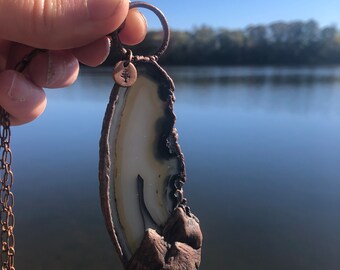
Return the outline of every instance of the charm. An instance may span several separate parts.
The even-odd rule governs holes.
[[[132,52],[128,50],[129,56],[129,60],[123,61],[119,61],[114,68],[113,74],[112,75],[115,82],[119,85],[123,87],[128,87],[133,85],[137,79],[137,72],[135,66],[131,63],[132,57]]]
[[[132,2],[130,8],[141,7],[149,9],[157,15],[163,25],[164,37],[162,47],[152,56],[133,56],[131,51],[124,50],[121,61],[116,64],[113,74],[115,82],[105,114],[100,143],[100,153],[99,172],[101,203],[107,229],[123,264],[126,269],[193,269],[198,269],[200,262],[202,238],[198,220],[191,212],[183,195],[183,185],[186,180],[184,158],[178,143],[178,135],[174,125],[176,120],[173,109],[175,99],[173,81],[157,62],[158,59],[166,49],[169,41],[169,29],[165,18],[161,11],[153,6],[143,2]]]

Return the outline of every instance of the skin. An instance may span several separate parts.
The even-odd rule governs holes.
[[[0,105],[11,115],[11,125],[18,125],[27,123],[37,118],[44,110],[46,106],[46,96],[43,88],[60,88],[68,86],[76,80],[79,72],[79,62],[89,66],[99,66],[107,57],[110,50],[110,40],[106,36],[119,28],[124,22],[124,26],[119,34],[122,43],[129,45],[137,44],[143,40],[147,31],[147,26],[143,15],[136,10],[129,10],[129,0],[0,0]],[[23,74],[14,71],[15,65],[34,48],[48,49],[48,53],[41,53],[34,58]]]

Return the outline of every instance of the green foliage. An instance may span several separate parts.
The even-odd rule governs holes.
[[[246,28],[241,30],[219,29],[214,29],[205,25],[201,27],[196,28],[191,31],[172,31],[169,47],[165,54],[160,60],[161,64],[176,65],[297,65],[340,64],[340,34],[338,30],[335,26],[329,26],[321,28],[315,20],[311,20],[306,22],[297,21],[291,22],[275,22],[268,25],[251,25]],[[155,51],[162,41],[162,32],[148,32],[148,36],[139,46],[133,48],[134,54],[148,54]]]

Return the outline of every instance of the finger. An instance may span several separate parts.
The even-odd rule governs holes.
[[[79,71],[79,63],[76,57],[69,51],[48,51],[48,52],[39,54],[32,59],[28,67],[28,73],[31,81],[35,84],[40,87],[53,88],[60,88],[71,85],[77,78]]]
[[[2,86],[0,89],[0,105],[10,114],[11,124],[14,125],[18,125],[26,123],[31,121],[37,118],[44,110],[46,106],[46,97],[44,91],[26,79],[24,75],[15,71],[11,70],[6,70],[0,74],[0,85]]]
[[[67,86],[71,84],[76,80],[79,73],[79,63],[76,57],[68,50],[63,50],[61,51],[55,51],[41,52],[33,57],[24,72],[37,86],[51,88],[59,88]],[[16,65],[27,55],[35,49],[21,44],[13,43],[9,52],[11,56],[7,62],[6,69],[15,69]]]
[[[145,17],[138,11],[139,10],[135,8],[130,10],[128,14],[124,23],[124,26],[120,32],[119,36],[122,43],[126,44],[127,45],[134,45],[139,43],[143,41],[147,33],[147,23]]]
[[[129,4],[127,0],[80,0],[76,1],[62,0],[34,0],[16,1],[0,0],[0,36],[5,39],[28,45],[34,47],[50,49],[65,49],[83,46],[96,40],[116,30],[123,22],[128,12]]]
[[[110,40],[108,37],[104,37],[88,45],[75,49],[71,50],[76,58],[82,63],[86,65],[94,67],[99,65],[103,63],[106,59],[108,56],[110,52]]]

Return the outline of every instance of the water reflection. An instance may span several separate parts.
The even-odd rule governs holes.
[[[338,208],[340,204],[340,145],[339,141],[340,125],[340,68],[173,68],[169,67],[169,71],[175,79],[177,100],[175,106],[181,145],[186,157],[188,180],[185,187],[186,195],[195,214],[199,215],[205,233],[202,269],[262,270],[299,269],[331,270],[340,268],[340,212]],[[17,267],[27,269],[120,269],[119,263],[105,230],[99,204],[97,174],[98,146],[102,118],[112,85],[110,70],[99,70],[84,70],[77,83],[66,90],[48,90],[49,103],[46,112],[38,121],[13,130],[13,150],[15,154],[17,235]]]

